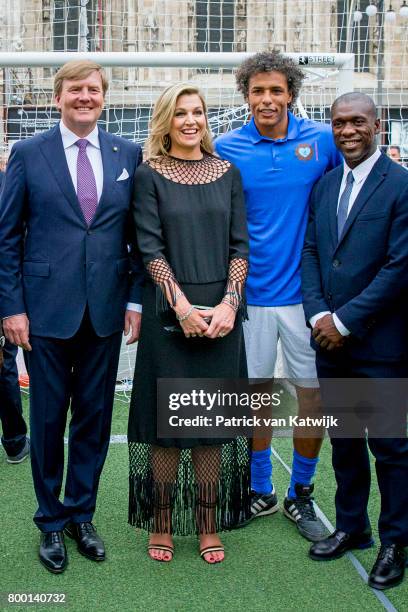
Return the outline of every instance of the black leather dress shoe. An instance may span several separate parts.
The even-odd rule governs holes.
[[[374,543],[370,530],[357,535],[349,534],[337,529],[333,534],[322,540],[313,544],[309,551],[309,556],[314,560],[323,561],[336,559],[342,557],[348,550],[355,549],[363,549],[371,547]]]
[[[381,546],[375,563],[369,576],[368,585],[373,588],[383,590],[397,585],[403,580],[405,568],[407,564],[407,556],[403,547],[395,544]]]
[[[39,556],[41,563],[51,572],[57,574],[63,572],[67,565],[68,558],[62,531],[51,531],[53,532],[42,533],[40,543]]]
[[[90,522],[81,522],[79,523],[70,523],[65,528],[66,535],[74,539],[77,543],[78,550],[81,554],[90,559],[96,561],[105,561],[105,552],[104,543],[97,533],[94,525]]]

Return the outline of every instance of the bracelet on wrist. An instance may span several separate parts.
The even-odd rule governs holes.
[[[238,305],[233,303],[227,299],[225,298],[223,298],[222,303],[226,304],[227,305],[233,309],[235,313],[236,313],[238,309]]]
[[[181,315],[177,314],[176,315],[177,320],[180,322],[182,322],[188,319],[194,309],[194,306],[191,306],[185,313]]]
[[[229,295],[236,299],[236,300],[240,301],[241,297],[239,293],[235,291],[226,291],[224,295],[224,297],[228,296]]]

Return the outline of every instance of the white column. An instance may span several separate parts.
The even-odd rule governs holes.
[[[87,5],[89,0],[81,0],[80,4],[79,25],[79,52],[88,52],[88,41],[87,37],[89,33],[88,23],[87,16]]]

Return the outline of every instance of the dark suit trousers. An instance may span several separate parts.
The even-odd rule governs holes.
[[[332,462],[337,483],[337,489],[335,498],[336,514],[336,528],[351,534],[360,533],[370,527],[367,511],[371,479],[368,447],[374,456],[377,479],[381,497],[381,508],[378,526],[380,539],[382,544],[397,543],[407,547],[408,541],[408,443],[407,437],[372,437],[369,427],[367,438],[364,434],[364,419],[362,419],[362,428],[360,437],[342,438],[331,436],[332,452]],[[369,362],[357,362],[342,352],[334,353],[317,352],[316,360],[318,379],[331,378],[408,378],[408,364]],[[406,400],[395,393],[395,397],[390,396],[389,389],[387,384],[387,404],[385,408],[391,414],[395,406]],[[323,405],[325,405],[324,381],[321,380]]]
[[[33,519],[41,531],[61,530],[70,521],[76,522],[91,521],[94,513],[99,479],[106,456],[109,443],[114,394],[121,339],[121,332],[102,338],[97,336],[86,312],[80,328],[72,338],[64,340],[35,336],[30,337],[32,350],[29,354],[30,382],[30,409],[31,461],[34,485],[39,507]],[[68,439],[68,458],[64,500],[59,499],[62,485],[64,465],[64,434],[69,406],[71,410]]]
[[[0,374],[0,417],[3,433],[1,441],[8,456],[15,456],[21,452],[25,444],[27,430],[22,411],[22,407],[17,367],[16,363],[17,347],[6,341],[3,351],[4,359],[4,364]]]

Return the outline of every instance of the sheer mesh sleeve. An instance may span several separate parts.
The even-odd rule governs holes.
[[[164,296],[173,308],[174,307],[179,296],[183,294],[181,289],[168,262],[163,258],[158,258],[149,262],[146,267],[154,283],[159,286]]]
[[[167,311],[169,304],[173,307],[181,291],[171,267],[167,261],[165,254],[165,244],[158,206],[158,195],[155,187],[151,168],[145,162],[136,170],[133,204],[133,217],[137,232],[137,241],[146,268],[156,286],[156,304],[157,312]]]
[[[228,274],[228,278],[224,296],[222,302],[226,303],[232,307],[236,311],[240,308],[242,309],[244,318],[246,318],[245,291],[245,284],[248,273],[248,262],[246,259],[238,258],[233,258],[230,262]]]

